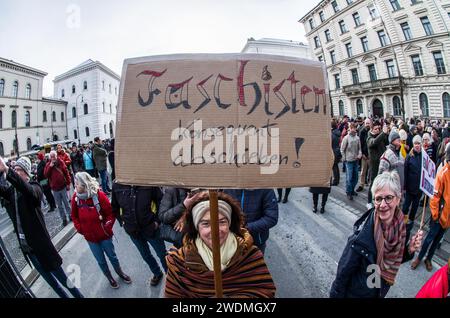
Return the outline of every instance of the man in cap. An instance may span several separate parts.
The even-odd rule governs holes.
[[[380,158],[380,162],[378,174],[381,174],[386,171],[391,171],[396,170],[400,177],[402,192],[404,188],[404,158],[400,155],[401,142],[399,133],[395,130],[390,132],[388,139],[389,143],[386,150]]]
[[[0,194],[8,203],[7,212],[13,224],[19,243],[20,248],[24,255],[28,263],[32,263],[35,268],[60,297],[65,298],[69,298],[61,285],[67,288],[74,297],[79,298],[83,297],[77,288],[69,288],[67,284],[68,279],[62,267],[62,260],[55,248],[46,227],[41,209],[41,201],[43,196],[41,188],[37,182],[31,181],[31,161],[26,157],[19,158],[13,168],[9,168],[0,156],[0,175],[2,179],[0,187]],[[5,178],[10,183],[6,183]]]

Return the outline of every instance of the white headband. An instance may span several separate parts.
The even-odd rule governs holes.
[[[192,215],[195,228],[198,230],[198,225],[202,217],[203,217],[206,212],[210,210],[210,202],[211,201],[207,200],[206,201],[202,201],[195,205],[192,210]],[[218,207],[219,213],[220,213],[226,217],[229,223],[231,223],[231,217],[232,209],[230,205],[226,202],[222,200],[218,200]]]

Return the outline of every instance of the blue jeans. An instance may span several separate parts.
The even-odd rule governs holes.
[[[356,185],[358,181],[358,161],[347,161],[345,162],[346,166],[346,193],[348,194],[352,194]]]
[[[424,241],[423,245],[419,254],[418,259],[421,260],[425,255],[431,243],[431,246],[428,252],[426,259],[430,261],[431,261],[433,257],[438,245],[440,241],[443,237],[446,231],[446,230],[442,228],[439,222],[440,221],[434,221],[431,217],[430,222],[430,228],[429,232]]]
[[[100,175],[101,180],[101,184],[103,192],[108,192],[107,177],[107,171],[106,169],[104,170],[100,170],[98,171]]]
[[[112,239],[107,239],[109,240],[104,240],[98,243],[87,242],[98,264],[105,276],[111,275],[106,261],[105,254],[107,255],[112,265],[116,272],[120,269],[120,264],[115,251]]]
[[[158,276],[162,274],[161,269],[156,260],[150,251],[148,243],[152,246],[161,262],[164,272],[167,272],[167,266],[165,258],[166,254],[167,254],[165,245],[163,240],[159,238],[159,233],[157,232],[153,238],[146,237],[145,235],[141,234],[137,237],[130,236],[133,243],[134,243],[145,262],[148,264],[150,269],[155,276]]]
[[[68,278],[65,273],[61,266],[55,270],[50,272],[43,269],[42,265],[40,263],[37,258],[34,254],[28,254],[29,258],[35,268],[46,282],[50,285],[60,298],[70,298],[67,294],[61,286],[61,285],[68,289],[71,294],[76,298],[84,298],[80,291],[75,287],[69,288],[67,284]]]
[[[409,220],[414,221],[419,206],[419,202],[421,197],[421,192],[416,195],[411,194],[408,192],[406,192],[405,197],[405,199],[402,210],[404,215],[409,215]],[[411,210],[409,210],[409,209],[411,205]]]

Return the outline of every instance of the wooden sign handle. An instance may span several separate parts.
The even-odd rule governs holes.
[[[221,264],[220,245],[219,232],[218,201],[218,197],[217,190],[209,190],[210,208],[210,217],[211,227],[213,260],[214,268],[215,288],[216,294],[216,298],[223,298],[222,275]]]
[[[427,200],[428,196],[426,195],[425,194],[424,203],[423,210],[420,226],[419,231],[422,230],[424,222],[425,212]]]

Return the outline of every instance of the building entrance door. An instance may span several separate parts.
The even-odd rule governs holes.
[[[383,106],[382,102],[378,99],[374,99],[376,100],[373,103],[373,107],[372,105],[373,111],[373,116],[378,117],[380,118],[384,116]]]

